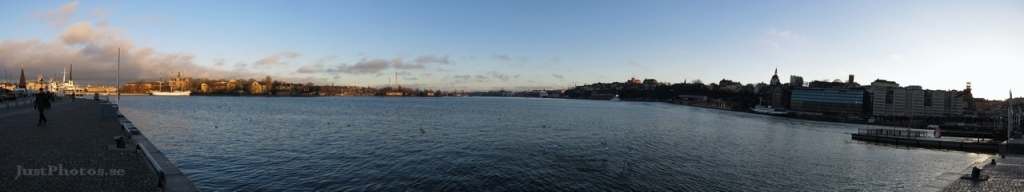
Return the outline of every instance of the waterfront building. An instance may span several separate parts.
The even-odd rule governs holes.
[[[861,88],[817,88],[797,87],[792,90],[789,110],[834,115],[864,115],[864,99],[865,91]]]
[[[250,94],[261,94],[264,92],[263,85],[262,85],[258,82],[254,81],[250,86],[250,91],[249,89]]]
[[[869,89],[871,93],[872,109],[872,114],[875,116],[888,116],[893,113],[893,100],[894,89],[899,89],[899,84],[892,81],[888,81],[880,79],[878,79],[871,83],[871,88]]]
[[[734,93],[739,92],[743,89],[743,85],[741,83],[732,81],[730,80],[724,79],[719,82],[719,90],[728,92],[732,92]]]
[[[790,95],[790,91],[788,87],[782,85],[777,74],[777,67],[770,81],[768,93],[770,94],[771,99],[769,105],[774,108],[783,109],[789,107]]]
[[[658,81],[654,79],[644,79],[642,83],[644,90],[652,90],[656,89],[657,85],[658,85]]]
[[[181,90],[189,90],[186,86],[190,80],[187,78],[182,77],[181,73],[179,72],[176,77],[169,79],[168,80],[168,85],[174,90],[170,90],[168,91]]]
[[[790,80],[790,86],[793,87],[803,87],[804,81],[802,77],[801,76],[791,75]]]
[[[969,95],[966,91],[948,90],[950,91],[936,90],[925,90],[920,86],[913,85],[904,87],[900,87],[898,83],[879,79],[872,83],[869,92],[872,104],[871,114],[874,116],[892,116],[915,117],[955,117],[962,116],[965,104],[969,99]]]

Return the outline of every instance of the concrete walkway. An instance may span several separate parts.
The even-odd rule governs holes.
[[[953,179],[951,174],[949,184],[941,191],[1024,191],[1024,154],[1007,154],[1005,157],[999,156],[994,157],[986,161],[976,163],[970,167],[959,173],[954,175],[958,177]],[[987,181],[976,181],[964,179],[959,179],[959,176],[969,175],[973,167],[982,168],[981,175],[990,177]],[[996,162],[995,166],[990,163],[993,158]]]
[[[32,109],[32,104],[4,109],[4,104],[0,102],[0,161],[0,190],[7,191],[159,191],[157,173],[152,169],[144,155],[136,152],[134,143],[129,141],[127,148],[119,149],[113,146],[116,142],[112,139],[117,136],[128,137],[117,118],[100,118],[100,102],[81,99],[75,101],[65,98],[54,103],[46,113],[48,123],[37,127],[38,113]]]

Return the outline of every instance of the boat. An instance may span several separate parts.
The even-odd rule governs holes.
[[[151,91],[150,94],[154,96],[189,96],[191,92],[192,91],[182,91],[178,90],[180,91],[173,91],[169,92],[165,91]]]
[[[786,109],[774,108],[770,106],[758,105],[757,105],[753,108],[751,108],[751,110],[757,113],[767,114],[772,115],[784,115],[788,114],[787,110]]]
[[[620,102],[621,100],[618,95],[616,95],[609,101],[616,102]]]
[[[186,79],[181,76],[180,71],[178,75],[178,76],[174,78],[168,80],[169,84],[170,87],[168,91],[163,91],[162,89],[162,85],[158,86],[158,90],[154,91],[150,91],[150,95],[157,96],[189,96],[192,92],[188,90],[184,90],[184,86],[178,87],[181,89],[179,90],[174,90],[174,84],[183,84],[183,86]]]
[[[539,93],[539,97],[541,98],[545,98],[549,97],[548,93],[546,91],[542,91]]]

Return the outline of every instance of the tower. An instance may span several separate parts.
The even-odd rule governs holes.
[[[777,69],[776,67],[774,74],[771,79],[770,81],[770,85],[779,85],[781,84],[777,74]]]

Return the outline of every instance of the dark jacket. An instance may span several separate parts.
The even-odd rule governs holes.
[[[44,93],[40,93],[36,95],[35,102],[35,108],[40,109],[49,109],[51,105],[49,97],[49,94]]]

